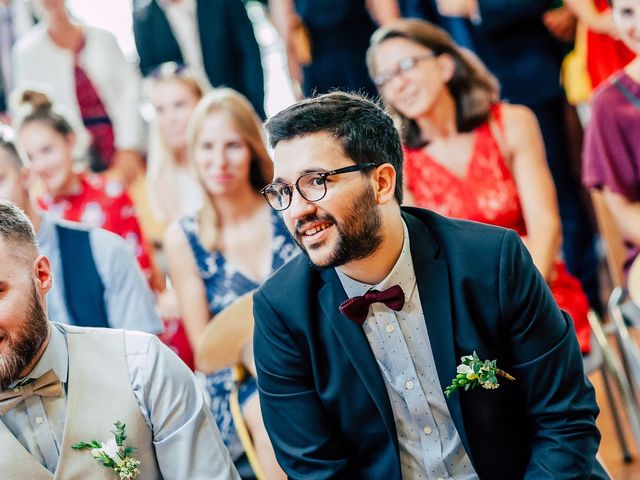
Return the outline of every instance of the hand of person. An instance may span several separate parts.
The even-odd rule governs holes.
[[[478,9],[477,0],[437,0],[437,5],[438,11],[442,16],[461,17],[470,18],[477,15]]]
[[[114,156],[112,161],[112,165],[108,171],[107,175],[122,182],[125,187],[129,187],[136,179],[143,175],[145,171],[143,157],[139,152],[132,150],[118,150]]]
[[[559,40],[565,42],[572,42],[575,38],[577,19],[573,12],[566,6],[552,9],[544,13],[543,17],[543,21],[546,27],[553,36]]]

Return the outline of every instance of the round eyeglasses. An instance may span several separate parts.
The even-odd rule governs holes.
[[[312,172],[301,175],[293,185],[282,182],[273,182],[264,187],[260,192],[274,210],[281,211],[286,209],[290,206],[293,192],[293,186],[298,191],[303,198],[310,202],[316,202],[324,198],[327,192],[327,184],[326,179],[330,176],[359,171],[376,166],[374,163],[364,163],[341,168],[325,172]]]
[[[421,61],[436,57],[433,53],[429,53],[418,56],[406,57],[401,59],[396,67],[392,70],[374,75],[372,79],[374,83],[380,90],[397,76],[410,71]]]

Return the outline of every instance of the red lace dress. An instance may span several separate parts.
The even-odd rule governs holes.
[[[96,174],[84,174],[80,177],[80,189],[72,194],[63,196],[44,195],[37,199],[39,206],[58,218],[79,222],[89,226],[103,228],[124,238],[133,246],[138,262],[148,281],[151,277],[151,262],[131,200],[120,183],[115,181],[105,180],[103,176]]]
[[[498,144],[494,138],[487,123],[476,129],[473,149],[465,177],[458,177],[428,155],[424,149],[404,149],[404,174],[406,183],[418,206],[429,209],[446,216],[476,221],[512,229],[522,236],[526,236],[526,228],[515,181],[505,162]],[[573,319],[581,349],[585,353],[589,351],[590,337],[590,329],[587,318],[588,308],[588,301],[578,280],[569,273],[562,262],[556,261],[554,279],[549,286],[559,306],[570,314]],[[496,107],[493,112],[500,112]]]

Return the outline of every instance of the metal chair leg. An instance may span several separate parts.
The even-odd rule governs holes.
[[[618,388],[629,422],[636,447],[636,450],[640,449],[640,419],[637,399],[629,381],[612,350],[603,329],[599,319],[595,312],[591,311],[588,316],[590,326],[603,355],[603,367],[612,374]],[[608,378],[605,382],[605,389],[610,390],[607,386]],[[613,399],[608,390],[607,394],[611,400]],[[623,455],[626,454],[623,447]]]
[[[616,402],[614,398],[606,365],[603,363],[599,369],[601,373],[610,410],[616,432],[620,446],[624,463],[631,463],[633,459],[623,431],[618,411]]]

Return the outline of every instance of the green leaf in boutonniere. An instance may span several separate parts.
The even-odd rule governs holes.
[[[130,456],[136,449],[131,446],[125,445],[126,435],[125,429],[126,425],[121,422],[117,421],[114,425],[116,429],[112,431],[113,437],[109,438],[106,443],[102,443],[95,440],[88,442],[81,441],[72,445],[71,448],[78,450],[87,449],[91,449],[92,456],[101,464],[107,468],[111,468],[117,473],[120,480],[129,480],[137,478],[140,473],[140,461]]]
[[[503,370],[497,368],[497,360],[489,360],[481,361],[474,350],[473,354],[461,357],[461,363],[457,368],[457,375],[452,379],[451,384],[444,391],[448,398],[453,392],[459,388],[464,388],[465,391],[475,388],[479,385],[486,389],[497,389],[499,386],[498,377],[502,377],[512,381],[516,379]]]

